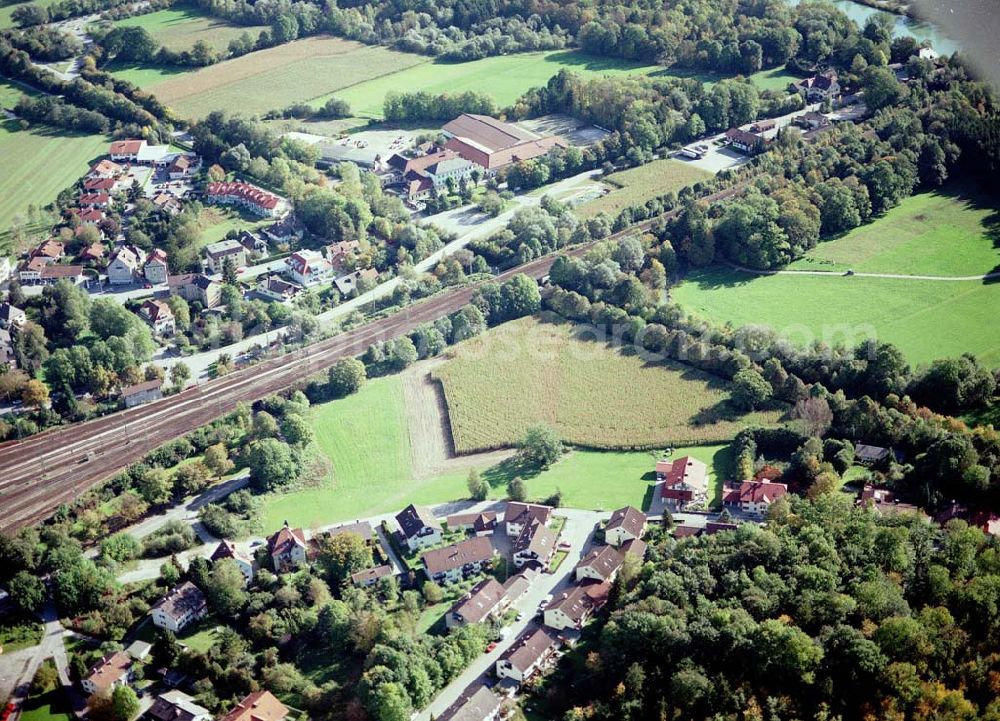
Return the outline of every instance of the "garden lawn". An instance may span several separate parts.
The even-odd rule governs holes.
[[[193,118],[203,117],[214,110],[238,111],[245,115],[261,114],[269,110],[282,109],[295,102],[308,101],[329,95],[348,86],[395,72],[416,64],[427,63],[428,58],[332,37],[313,37],[292,42],[161,80],[150,78],[147,87],[163,102],[183,116]],[[127,70],[122,76],[131,79]]]
[[[423,91],[434,94],[459,92],[474,90],[490,94],[499,107],[509,106],[528,89],[546,84],[549,79],[563,69],[569,69],[585,77],[597,77],[636,74],[643,75],[666,72],[658,66],[639,64],[621,60],[591,56],[577,51],[559,50],[496,56],[462,63],[426,62],[363,82],[318,98],[313,105],[320,105],[334,95],[348,102],[355,115],[379,118],[383,116],[383,101],[388,92],[410,92]]]
[[[609,175],[602,181],[611,188],[609,193],[599,198],[582,204],[576,211],[581,217],[592,217],[604,211],[614,218],[625,208],[641,205],[647,201],[669,192],[675,193],[684,187],[713,177],[712,173],[674,159],[662,159]]]
[[[5,29],[15,27],[11,17],[14,11],[19,7],[29,4],[26,0],[25,2],[16,2],[9,4],[0,5],[0,29]],[[57,1],[55,0],[35,0],[31,3],[41,7],[47,7]]]
[[[844,271],[850,268],[860,272],[953,276],[981,275],[1000,268],[1000,202],[970,183],[956,183],[937,191],[921,193],[908,198],[887,214],[834,240],[821,243],[804,257],[788,266],[793,269]]]
[[[204,653],[213,647],[218,639],[219,621],[213,617],[208,617],[185,629],[177,638],[179,642],[197,652]]]
[[[802,347],[819,340],[831,345],[853,346],[869,337],[893,343],[901,349],[911,363],[922,363],[971,351],[990,366],[1000,365],[1000,327],[995,320],[1000,303],[1000,285],[973,281],[941,281],[850,277],[832,273],[830,277],[781,275],[758,277],[728,269],[715,268],[690,273],[683,283],[671,289],[671,298],[686,310],[719,323],[769,325]]]
[[[515,446],[529,426],[542,422],[555,428],[564,440],[574,445],[606,449],[626,449],[727,441],[748,424],[774,424],[779,420],[780,410],[740,416],[729,406],[727,385],[722,379],[676,363],[649,363],[636,356],[625,355],[603,343],[578,336],[580,329],[568,323],[547,323],[529,317],[501,325],[450,350],[454,358],[435,370],[433,375],[442,382],[456,450],[461,453]]]
[[[749,76],[749,79],[762,91],[770,90],[775,91],[786,91],[790,83],[799,81],[802,77],[788,72],[783,65],[782,67],[766,70],[759,71]]]
[[[41,642],[43,633],[43,626],[34,620],[26,621],[17,619],[12,616],[7,616],[0,625],[0,648],[7,654],[36,645]]]
[[[332,461],[333,472],[316,485],[267,497],[263,504],[263,528],[278,528],[286,519],[294,526],[310,527],[395,511],[410,503],[430,505],[468,496],[464,473],[423,481],[412,481],[410,442],[407,431],[401,380],[397,375],[369,381],[360,392],[344,399],[315,406],[310,410],[318,450]]]
[[[20,130],[15,121],[0,122],[0,156],[4,170],[0,175],[0,232],[6,231],[9,225],[17,218],[23,221],[30,204],[41,207],[53,202],[61,191],[70,186],[86,172],[90,164],[107,151],[108,139],[100,135],[78,135],[38,125],[29,130]]]
[[[180,51],[191,49],[198,41],[203,41],[216,51],[223,52],[227,51],[230,42],[246,33],[256,41],[259,33],[268,26],[236,26],[219,19],[206,15],[193,6],[178,6],[171,8],[118,20],[113,25],[120,27],[141,27],[147,30],[157,42],[171,50]]]
[[[253,232],[260,228],[273,223],[273,219],[261,219],[246,212],[242,212],[234,207],[227,207],[212,206],[203,208],[198,219],[202,230],[199,240],[199,249],[216,242],[223,240],[230,230],[247,230]]]

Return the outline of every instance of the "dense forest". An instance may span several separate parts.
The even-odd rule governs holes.
[[[959,520],[939,529],[914,516],[883,517],[853,507],[849,498],[837,493],[814,503],[799,499],[775,503],[766,528],[746,524],[737,531],[677,541],[655,530],[646,564],[618,579],[610,619],[574,652],[536,694],[541,717],[571,721],[687,719],[792,721],[798,719],[969,721],[1000,718],[998,695],[1000,620],[1000,570],[997,541]]]

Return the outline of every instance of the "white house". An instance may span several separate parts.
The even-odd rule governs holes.
[[[644,533],[647,519],[645,514],[633,507],[627,506],[614,511],[605,529],[605,543],[618,547],[627,541],[641,539]]]
[[[91,667],[87,675],[81,679],[81,686],[88,695],[109,692],[117,686],[128,685],[132,678],[133,659],[123,651],[119,651],[113,654],[103,657]]]
[[[437,544],[442,541],[442,526],[427,508],[411,504],[398,514],[395,518],[399,526],[402,539],[411,552]]]
[[[496,675],[501,679],[510,679],[520,684],[528,680],[545,665],[559,647],[559,642],[556,634],[543,627],[526,630],[518,639],[501,657],[496,663],[495,667]]]
[[[512,538],[518,536],[526,525],[533,521],[537,521],[547,526],[551,519],[553,508],[543,505],[517,502],[509,502],[506,507],[504,515],[504,520],[507,536]]]
[[[234,560],[245,578],[246,583],[249,584],[253,580],[255,572],[254,564],[252,558],[238,549],[234,543],[226,539],[222,539],[210,558],[214,562],[226,558]]]
[[[575,577],[578,582],[584,581],[589,579],[601,582],[606,581],[612,581],[623,564],[624,560],[624,555],[612,546],[603,546],[592,551],[579,561],[575,569]]]
[[[299,528],[290,528],[286,523],[280,530],[268,538],[268,552],[271,558],[276,572],[282,572],[286,570],[291,570],[305,563],[307,559],[307,546],[303,530]]]
[[[145,260],[145,255],[142,250],[132,246],[124,246],[115,253],[107,268],[109,282],[114,285],[123,284],[130,284],[136,281]]]
[[[286,259],[288,274],[292,281],[301,286],[308,288],[331,278],[335,272],[333,266],[319,251],[307,250],[301,250],[294,253]]]
[[[173,589],[151,609],[152,618],[154,625],[177,633],[193,622],[207,615],[207,605],[205,597],[201,590],[190,581],[186,581]]]
[[[574,629],[578,630],[582,628],[592,615],[606,603],[611,589],[611,584],[607,582],[598,583],[588,582],[573,587],[556,598],[545,608],[543,616],[545,625],[556,630]]]

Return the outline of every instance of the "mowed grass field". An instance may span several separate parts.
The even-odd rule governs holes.
[[[345,87],[400,70],[415,64],[427,62],[427,58],[331,37],[315,37],[296,41],[196,70],[166,77],[154,77],[148,69],[118,73],[142,85],[184,117],[198,118],[218,109],[250,115],[283,108],[297,101],[306,101],[330,94]]]
[[[627,356],[605,344],[578,337],[573,326],[524,318],[498,327],[477,338],[464,342],[450,351],[452,359],[435,370],[434,375],[443,385],[456,451],[463,453],[514,446],[529,426],[542,422],[555,427],[566,442],[591,448],[618,449],[726,441],[748,423],[776,423],[780,416],[776,410],[739,417],[729,409],[727,385],[720,379],[677,364],[651,364],[635,356]]]
[[[157,42],[174,51],[180,51],[192,48],[199,41],[203,41],[217,51],[226,51],[230,42],[246,32],[255,40],[266,26],[236,26],[206,15],[193,6],[180,6],[116,21],[114,25],[120,27],[141,27],[146,29]]]
[[[0,5],[0,29],[13,28],[14,24],[11,16],[15,10],[19,7],[29,4],[27,1]],[[46,7],[53,4],[57,0],[34,0],[33,4],[37,5],[41,7]]]
[[[578,51],[559,50],[553,51],[522,53],[491,57],[463,63],[431,62],[415,63],[408,68],[347,87],[343,90],[316,99],[315,105],[320,105],[334,95],[348,102],[355,115],[382,118],[384,97],[390,92],[410,92],[423,91],[433,94],[462,92],[472,90],[489,94],[500,108],[508,106],[530,88],[543,85],[562,69],[569,69],[585,77],[617,76],[635,74],[645,75],[664,71],[660,66],[639,64],[620,60],[592,56]]]
[[[847,277],[836,273],[827,277],[782,275],[757,278],[731,269],[711,269],[690,273],[683,283],[671,289],[672,299],[689,311],[719,323],[767,325],[804,347],[819,339],[829,345],[853,346],[870,336],[899,346],[910,363],[926,363],[936,359],[972,352],[989,365],[1000,365],[1000,326],[996,322],[1000,299],[1000,286],[976,281],[940,281]]]
[[[888,214],[837,239],[822,243],[789,267],[793,269],[843,271],[851,268],[859,272],[952,276],[981,275],[1000,268],[1000,203],[981,189],[969,184],[954,184],[939,191],[923,193],[909,197]]]
[[[0,232],[5,231],[13,220],[25,213],[30,204],[42,207],[54,201],[59,192],[71,185],[86,172],[89,164],[107,151],[108,138],[98,135],[72,135],[59,130],[36,126],[28,130],[20,130],[15,121],[0,122],[0,161],[4,170],[0,175]]]
[[[592,217],[602,212],[614,217],[625,208],[637,206],[668,192],[676,192],[684,187],[713,177],[712,173],[673,159],[662,159],[612,174],[603,179],[604,184],[610,187],[610,192],[599,198],[583,203],[576,211],[581,217]]]

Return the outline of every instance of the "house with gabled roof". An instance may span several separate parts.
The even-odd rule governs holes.
[[[469,624],[480,623],[488,619],[500,617],[509,605],[505,588],[494,577],[488,577],[474,586],[468,593],[456,602],[445,616],[446,626],[451,628]]]
[[[157,697],[145,715],[150,721],[210,721],[212,715],[208,710],[196,703],[195,699],[181,691],[175,689],[164,692]]]
[[[519,536],[525,526],[535,521],[547,526],[551,520],[553,508],[543,505],[512,501],[507,504],[504,514],[504,523],[507,536],[513,538]]]
[[[244,576],[246,584],[252,583],[255,573],[255,569],[253,560],[250,555],[239,550],[235,543],[226,539],[222,539],[209,559],[213,562],[224,559],[231,559],[235,562]]]
[[[313,286],[330,279],[334,273],[333,265],[318,251],[310,250],[301,250],[294,253],[286,259],[287,272],[292,281],[305,288]]]
[[[132,658],[122,651],[104,656],[93,665],[81,680],[81,685],[84,691],[89,695],[101,694],[109,692],[117,686],[126,686],[131,682],[134,663]]]
[[[154,285],[165,284],[169,273],[168,256],[162,249],[156,248],[149,255],[143,267],[143,275],[148,282]]]
[[[662,482],[661,494],[665,502],[680,510],[690,504],[704,501],[707,495],[708,477],[708,472],[706,464],[695,458],[688,456],[683,456],[672,461],[662,460],[656,462],[655,471],[657,480]]]
[[[154,379],[125,387],[121,389],[121,397],[125,408],[131,408],[149,402],[158,400],[163,397],[161,387],[163,382],[158,379]]]
[[[147,146],[146,141],[141,139],[127,139],[111,142],[109,149],[109,154],[111,161],[136,162],[138,156],[141,150]]]
[[[502,679],[510,679],[519,684],[526,682],[546,665],[560,646],[558,636],[548,628],[537,626],[523,632],[511,647],[507,649],[495,665],[496,675]]]
[[[185,581],[171,590],[165,597],[152,607],[151,612],[153,624],[159,627],[177,633],[195,621],[204,617],[208,612],[206,598],[200,589],[189,581]]]
[[[605,542],[616,547],[620,546],[628,540],[641,539],[645,531],[647,517],[643,512],[631,506],[627,506],[614,511],[605,529]]]
[[[378,583],[382,578],[394,575],[394,570],[392,566],[388,564],[384,564],[376,567],[369,568],[356,572],[351,575],[351,581],[355,586],[370,587]]]
[[[454,544],[425,552],[421,558],[427,577],[437,583],[446,584],[454,583],[482,571],[487,563],[492,560],[496,552],[490,539],[483,537],[472,537]]]
[[[152,329],[155,335],[160,336],[171,336],[175,331],[175,319],[171,308],[165,301],[159,300],[146,300],[141,305],[139,311],[140,316]]]
[[[484,512],[474,513],[454,514],[447,517],[446,520],[447,525],[450,530],[461,530],[470,531],[476,535],[487,535],[493,533],[497,526],[497,513],[493,511],[486,511]]]
[[[138,278],[142,267],[145,261],[145,253],[135,246],[127,245],[120,248],[114,255],[108,265],[107,269],[108,279],[111,284],[133,284]]]
[[[763,516],[771,504],[788,493],[788,487],[784,483],[749,481],[743,481],[737,486],[726,486],[723,491],[723,502],[725,506],[737,508],[744,513],[759,516]]]
[[[589,579],[601,582],[606,581],[613,581],[624,562],[624,555],[614,547],[605,545],[593,550],[580,560],[574,570],[576,581],[581,582]]]
[[[573,586],[555,598],[546,607],[543,614],[545,626],[559,630],[573,629],[580,630],[591,617],[595,613],[603,607],[607,601],[611,590],[611,582],[587,582]]]
[[[441,543],[443,530],[441,524],[433,515],[428,508],[411,504],[394,517],[399,527],[402,541],[411,552]]]
[[[436,721],[494,721],[499,718],[501,707],[501,698],[484,684],[479,683],[467,689],[438,717]]]
[[[558,136],[541,136],[518,126],[484,115],[465,113],[444,125],[441,130],[448,138],[444,148],[457,153],[463,158],[486,170],[486,174],[491,175],[500,169],[517,162],[527,161],[544,155],[558,147],[563,148],[567,147],[566,141]]]
[[[286,522],[284,526],[267,539],[267,548],[276,572],[280,573],[286,570],[293,570],[307,561],[307,544],[303,530],[299,528],[290,528]]]
[[[530,564],[543,568],[547,568],[555,553],[558,533],[544,524],[537,518],[532,518],[527,524],[522,527],[521,531],[511,544],[512,559],[517,568]]]
[[[245,697],[232,709],[219,720],[221,721],[284,721],[290,713],[289,709],[268,691],[255,691]]]

